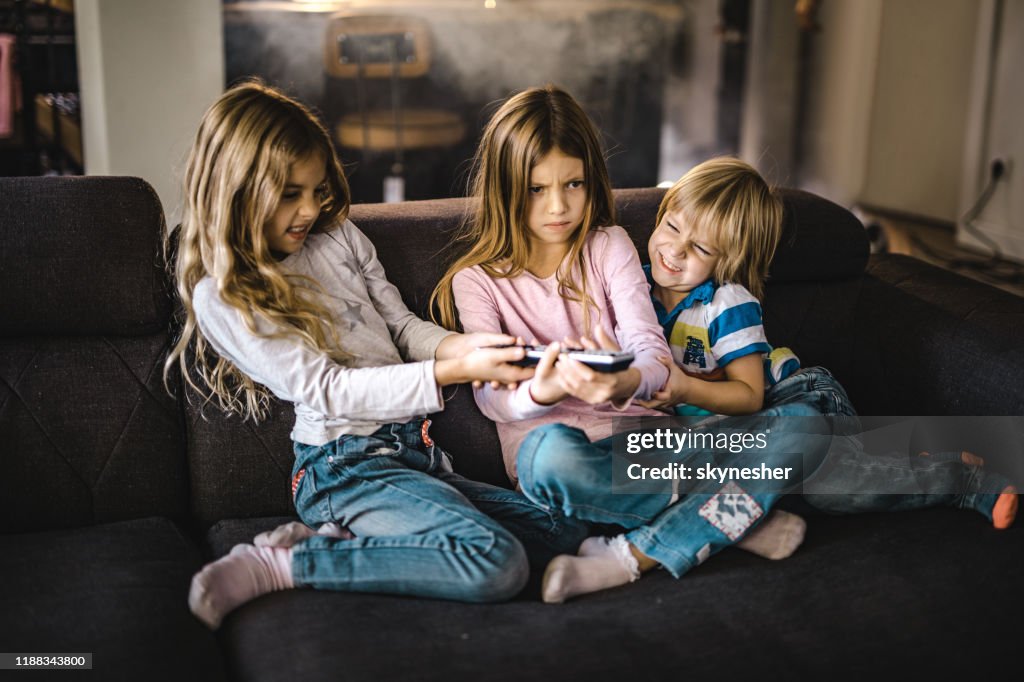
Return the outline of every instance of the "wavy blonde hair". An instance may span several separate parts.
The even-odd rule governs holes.
[[[513,96],[498,109],[485,128],[474,161],[471,177],[471,194],[476,207],[456,237],[456,246],[464,251],[450,266],[431,295],[430,303],[432,319],[448,329],[459,329],[453,291],[453,278],[461,270],[478,265],[492,278],[516,277],[525,270],[530,255],[527,218],[531,169],[546,155],[556,149],[567,156],[582,159],[587,199],[581,225],[572,237],[567,256],[557,271],[558,291],[563,298],[579,302],[583,308],[585,328],[589,327],[589,310],[594,304],[588,292],[584,254],[585,241],[592,228],[615,224],[615,206],[598,132],[578,103],[565,91],[552,85],[527,89]]]
[[[266,415],[270,393],[224,358],[214,354],[198,326],[192,300],[196,285],[206,276],[214,279],[220,298],[239,311],[249,333],[257,334],[256,317],[270,322],[277,329],[271,336],[292,336],[339,361],[346,361],[327,311],[315,302],[322,289],[314,280],[284,273],[271,253],[263,228],[278,206],[292,165],[318,154],[325,159],[328,190],[311,232],[324,232],[346,218],[350,201],[349,187],[327,132],[309,109],[275,89],[256,81],[243,83],[226,91],[204,114],[190,153],[185,174],[183,219],[176,236],[168,233],[168,253],[175,252],[170,261],[184,317],[181,333],[164,366],[165,383],[171,367],[178,360],[184,381],[209,402],[214,401],[221,409],[258,421]]]
[[[764,282],[768,275],[768,269],[780,239],[783,219],[783,206],[775,191],[753,167],[735,158],[719,157],[704,161],[689,171],[666,192],[659,206],[656,223],[660,225],[666,213],[681,213],[686,223],[697,230],[705,230],[720,256],[711,277],[719,284],[730,282],[741,284],[761,301],[764,295]]]

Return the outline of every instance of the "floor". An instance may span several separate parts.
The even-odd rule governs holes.
[[[1005,261],[994,263],[985,255],[957,246],[954,225],[915,219],[911,217],[864,210],[857,215],[867,227],[872,241],[872,252],[885,252],[909,255],[963,275],[998,287],[1015,295],[1024,297],[1024,264]]]

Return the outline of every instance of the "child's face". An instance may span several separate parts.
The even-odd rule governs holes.
[[[706,232],[694,230],[687,222],[681,212],[667,212],[651,236],[648,245],[652,276],[656,284],[673,306],[684,298],[690,291],[710,278],[719,257],[719,252]]]
[[[309,231],[319,214],[326,189],[326,164],[323,154],[314,154],[292,164],[277,207],[271,217],[264,225],[264,235],[272,252],[287,255],[297,252],[302,246]]]
[[[579,158],[567,156],[556,148],[540,159],[531,169],[528,188],[529,198],[527,217],[530,241],[534,243],[557,244],[566,244],[581,224],[587,199],[583,161]]]

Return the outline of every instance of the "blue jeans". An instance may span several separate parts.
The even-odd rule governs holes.
[[[714,452],[697,448],[651,453],[646,462],[657,468],[671,462],[684,462],[695,469],[708,465],[719,467],[750,466],[752,461],[765,461],[772,467],[790,467],[795,473],[783,481],[759,481],[754,485],[701,480],[662,483],[660,491],[654,491],[650,481],[639,482],[635,490],[627,483],[612,488],[613,470],[624,471],[627,464],[613,447],[616,437],[590,443],[583,431],[560,424],[549,424],[530,431],[516,455],[519,481],[524,494],[539,505],[590,522],[626,527],[626,539],[645,555],[653,559],[677,577],[733,543],[762,521],[778,499],[789,491],[793,480],[803,480],[821,464],[831,441],[827,420],[808,406],[795,405],[788,409],[801,418],[798,429],[771,432],[771,456],[753,448]],[[762,430],[767,420],[758,414],[717,424],[714,431],[719,434],[746,433]]]
[[[1010,483],[1005,477],[977,466],[968,465],[961,461],[961,452],[936,452],[925,458],[909,452],[867,453],[859,436],[835,433],[826,461],[803,486],[803,498],[820,511],[836,514],[911,510],[942,506],[974,509],[991,520],[991,512],[999,493]],[[786,415],[794,404],[810,406],[825,416],[844,418],[847,426],[855,423],[857,415],[844,389],[826,369],[812,366],[772,387],[766,395],[764,414]]]
[[[792,491],[793,481],[802,481],[806,499],[820,509],[833,513],[912,509],[945,504],[975,508],[990,517],[999,483],[959,461],[959,456],[938,455],[912,462],[909,457],[876,457],[866,453],[857,437],[832,433],[836,420],[848,428],[857,417],[844,390],[826,369],[812,367],[775,385],[766,397],[766,408],[757,414],[718,423],[716,432],[751,432],[770,423],[772,430],[769,450],[715,453],[693,449],[663,454],[665,461],[682,461],[691,466],[749,466],[753,459],[773,467],[793,467],[797,474],[775,485],[761,481],[756,486],[708,481],[688,482],[686,490],[673,489],[668,482],[660,492],[651,492],[650,483],[644,483],[642,494],[629,494],[629,488],[612,490],[613,467],[622,466],[613,450],[614,437],[591,443],[582,431],[557,424],[538,427],[526,437],[516,457],[522,492],[537,504],[585,521],[623,526],[630,543],[678,577],[718,551],[736,542],[764,519],[781,496]],[[885,490],[920,490],[919,494],[886,494]],[[775,417],[800,417],[782,421]]]
[[[541,566],[558,553],[575,552],[587,531],[585,525],[537,507],[519,493],[470,480],[451,472],[448,455],[430,440],[419,419],[405,424],[387,424],[368,436],[344,436],[322,447],[295,443],[294,492],[296,510],[303,523],[315,527],[330,520],[347,526],[356,536],[353,540],[316,536],[294,546],[292,569],[296,585],[343,591],[376,592],[478,602],[508,600],[522,589],[528,577],[530,561]]]

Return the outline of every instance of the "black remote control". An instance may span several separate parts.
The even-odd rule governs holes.
[[[597,371],[607,373],[619,372],[629,367],[635,358],[634,354],[630,351],[592,350],[581,348],[567,348],[562,348],[561,353],[588,366]],[[526,355],[523,359],[509,364],[520,366],[534,366],[538,364],[547,347],[543,345],[525,345]],[[512,345],[496,346],[502,348],[512,347]]]

